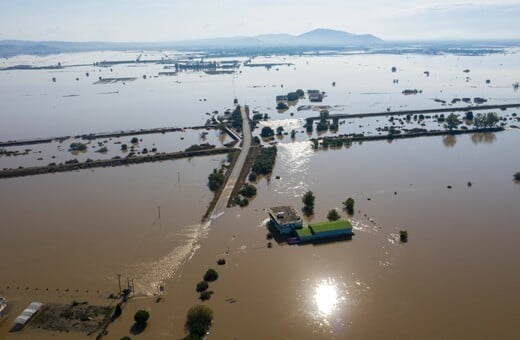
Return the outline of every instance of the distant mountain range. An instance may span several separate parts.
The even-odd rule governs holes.
[[[300,35],[280,34],[268,34],[251,37],[242,37],[220,38],[197,40],[175,42],[175,46],[192,47],[190,46],[205,47],[214,47],[216,46],[235,47],[307,47],[311,46],[316,47],[336,47],[359,46],[370,46],[385,42],[379,38],[369,34],[358,35],[342,31],[327,29],[317,29]]]
[[[297,48],[318,48],[369,47],[384,43],[381,39],[369,34],[358,35],[342,31],[327,29],[317,29],[300,35],[280,34],[266,34],[253,37],[240,36],[234,37],[151,43],[147,42],[124,43],[110,42],[75,42],[6,40],[0,41],[0,56],[5,57],[22,54],[41,55],[70,52],[76,52],[100,50],[114,50],[147,49],[154,50],[177,49],[234,49]]]

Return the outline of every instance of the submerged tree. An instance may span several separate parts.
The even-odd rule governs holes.
[[[187,316],[186,327],[192,337],[202,339],[210,329],[213,318],[213,311],[208,307],[204,305],[198,305],[189,309]]]
[[[343,203],[344,207],[348,214],[353,215],[354,213],[354,204],[355,202],[353,198],[351,197],[350,197],[345,201]]]
[[[458,116],[453,113],[451,113],[451,114],[447,116],[445,120],[446,124],[446,125],[450,131],[454,128],[456,128],[461,122],[458,118]]]
[[[313,213],[314,206],[315,196],[312,191],[307,191],[302,198],[302,201],[304,205],[303,210],[305,214],[310,215]]]
[[[333,209],[328,212],[327,219],[330,221],[336,221],[340,219],[340,216],[336,210],[337,209]]]

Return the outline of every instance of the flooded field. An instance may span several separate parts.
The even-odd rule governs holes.
[[[304,339],[387,338],[417,337],[428,339],[446,338],[515,339],[516,307],[520,300],[515,288],[520,284],[520,274],[514,269],[518,254],[517,241],[520,234],[516,222],[520,217],[515,208],[520,196],[520,187],[512,182],[511,174],[519,166],[513,155],[520,133],[505,132],[484,143],[477,142],[470,136],[460,136],[453,147],[447,147],[440,137],[398,141],[393,143],[373,142],[338,151],[313,152],[301,143],[281,144],[274,174],[281,179],[259,182],[259,194],[247,209],[231,209],[211,227],[210,234],[192,260],[183,266],[182,273],[170,282],[164,304],[154,305],[151,311],[156,318],[148,336],[182,337],[185,311],[198,300],[194,287],[207,267],[214,267],[221,275],[211,289],[216,292],[208,304],[215,310],[215,322],[210,338],[280,339],[286,337]],[[315,220],[325,220],[328,209],[338,207],[349,195],[356,199],[356,210],[352,219],[356,235],[352,241],[300,246],[275,245],[270,250],[267,246],[266,208],[287,203],[301,208],[300,196],[310,188],[316,195]],[[398,243],[398,233],[403,227],[409,231],[410,239],[406,245]],[[217,267],[215,261],[222,256],[228,260],[225,266]],[[117,326],[112,330],[119,335],[121,331]]]
[[[100,138],[89,140],[78,138],[69,138],[65,140],[39,144],[7,147],[3,148],[6,153],[0,156],[0,162],[1,168],[11,168],[37,166],[43,166],[54,163],[58,164],[75,159],[82,163],[88,160],[111,159],[118,156],[123,158],[133,151],[136,155],[152,154],[164,152],[178,152],[183,151],[193,145],[206,144],[222,147],[233,140],[229,136],[217,130],[199,130],[187,129],[179,132],[173,132],[120,137]],[[70,150],[71,143],[82,143],[86,145],[85,150]],[[132,142],[133,138],[137,138],[136,142]]]
[[[190,71],[159,77],[166,70],[162,64],[118,64],[107,67],[92,66],[95,61],[134,60],[140,53],[102,52],[39,57],[21,56],[0,61],[0,67],[26,64],[43,66],[60,63],[67,68],[55,70],[12,70],[0,72],[0,141],[146,128],[183,127],[205,124],[211,112],[231,109],[234,97],[269,118],[258,125],[297,131],[295,138],[277,136],[278,154],[272,177],[257,180],[258,193],[246,208],[232,208],[206,226],[199,223],[213,195],[207,187],[207,175],[225,161],[226,155],[0,180],[1,247],[0,252],[0,295],[7,297],[13,306],[6,321],[0,321],[0,338],[66,338],[70,335],[28,329],[16,334],[7,334],[11,321],[32,301],[64,303],[74,300],[109,304],[108,295],[118,290],[117,274],[134,281],[138,297],[131,300],[122,316],[110,326],[108,339],[128,335],[136,308],[150,309],[151,319],[141,338],[182,338],[186,311],[199,302],[195,287],[208,267],[219,271],[219,279],[210,285],[215,294],[206,304],[214,309],[215,319],[209,338],[254,339],[436,338],[514,339],[518,333],[514,327],[518,312],[520,273],[515,269],[518,256],[520,186],[512,177],[520,168],[517,153],[520,136],[517,108],[497,112],[506,130],[501,132],[359,143],[340,149],[314,151],[308,137],[355,133],[378,134],[383,127],[445,129],[433,115],[422,120],[382,117],[341,120],[338,132],[305,133],[305,118],[319,115],[307,97],[300,100],[283,113],[276,110],[276,96],[300,89],[318,89],[327,93],[322,103],[332,114],[449,107],[453,98],[485,98],[488,104],[520,103],[520,92],[513,87],[520,73],[518,50],[512,49],[505,53],[480,56],[430,55],[369,55],[256,57],[254,63],[284,62],[292,65],[267,68],[241,66],[235,74],[210,74]],[[355,198],[354,239],[317,245],[293,246],[275,243],[268,249],[265,208],[286,204],[301,209],[301,196],[309,189],[316,194],[315,214],[305,221],[325,221],[328,210],[341,207],[347,196]],[[81,161],[125,155],[120,145],[130,143],[131,137],[94,140],[84,153],[71,154],[67,147],[75,140],[1,149],[27,151],[27,156],[0,156],[0,168],[49,164],[75,158]],[[181,151],[193,144],[210,143],[219,147],[231,140],[216,130],[188,130],[180,132],[139,136],[136,152],[157,148],[159,152]],[[99,78],[137,78],[95,85]],[[400,229],[409,231],[409,243],[398,243]],[[162,302],[154,303],[160,285],[166,285]],[[161,59],[162,54],[149,52],[142,58]],[[417,95],[402,95],[405,89],[420,89]],[[215,264],[220,257],[227,260],[225,267]],[[105,145],[108,153],[95,152]]]

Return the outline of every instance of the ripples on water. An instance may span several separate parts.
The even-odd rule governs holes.
[[[353,277],[349,280],[345,280],[342,276],[338,279],[331,277],[315,280],[307,279],[302,282],[299,299],[302,302],[301,307],[313,322],[319,327],[316,332],[333,334],[336,329],[344,329],[350,322],[348,316],[348,312],[351,307],[356,304],[362,294],[366,293],[371,288],[361,280],[355,278],[353,273]]]
[[[306,141],[304,142],[282,143],[277,144],[278,149],[277,162],[279,162],[279,167],[283,169],[288,177],[281,181],[272,182],[275,192],[282,194],[289,194],[295,197],[298,197],[304,194],[309,188],[309,181],[305,180],[308,173],[309,161],[314,152],[312,148],[311,142]]]
[[[175,247],[165,256],[157,261],[142,263],[131,268],[125,276],[134,277],[135,290],[136,294],[151,296],[159,293],[159,286],[169,279],[173,277],[181,265],[192,257],[200,246],[199,243],[200,239],[207,237],[210,221],[203,224],[197,224],[183,227],[181,231],[175,234],[175,240],[180,243]]]

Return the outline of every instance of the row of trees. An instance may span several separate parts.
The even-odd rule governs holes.
[[[498,124],[499,120],[499,118],[497,114],[493,112],[488,112],[487,114],[479,113],[474,116],[473,123],[474,124],[476,128],[490,128],[494,127]]]
[[[468,120],[473,121],[473,125],[477,128],[491,128],[496,127],[499,121],[498,115],[494,112],[483,113],[479,113],[474,116],[472,112],[468,112],[465,117],[467,121]],[[451,130],[455,128],[463,122],[459,119],[457,115],[451,112],[444,120],[447,128]]]
[[[307,191],[302,198],[303,207],[302,209],[304,213],[308,216],[313,214],[314,208],[315,196],[312,191]],[[349,197],[348,199],[343,202],[344,208],[350,216],[354,214],[354,206],[355,202],[353,198]],[[327,217],[329,221],[335,221],[341,218],[336,209],[331,209],[328,214]]]

